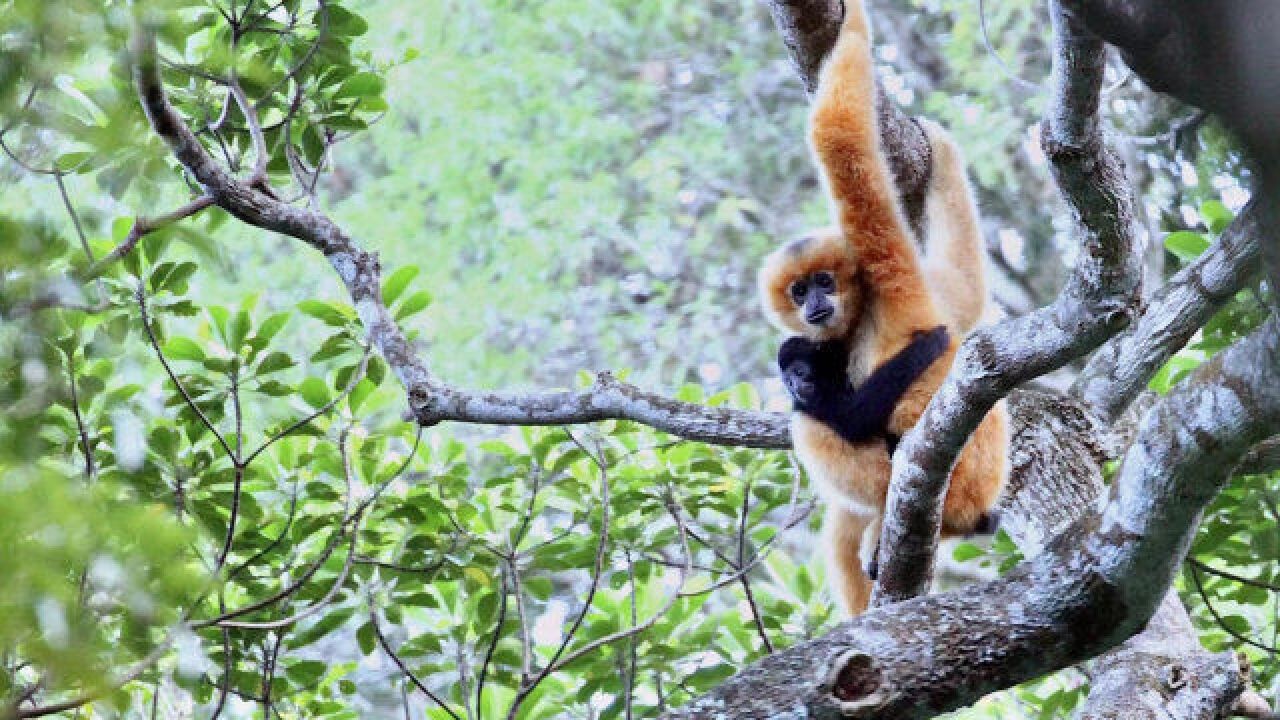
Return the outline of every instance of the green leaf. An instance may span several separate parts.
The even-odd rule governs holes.
[[[288,313],[275,313],[269,317],[258,327],[257,331],[249,343],[256,350],[260,350],[266,346],[280,331],[287,324],[289,317]]]
[[[265,375],[280,371],[291,367],[295,364],[292,358],[288,355],[282,352],[272,352],[265,357],[258,366],[257,371],[258,375]]]
[[[1201,205],[1200,212],[1211,232],[1216,235],[1222,233],[1234,218],[1233,213],[1221,202],[1217,200],[1209,200]]]
[[[228,349],[234,353],[238,353],[246,338],[251,324],[250,316],[247,310],[240,309],[233,317],[228,329]]]
[[[302,686],[311,686],[318,682],[324,675],[328,667],[327,663],[315,660],[302,660],[287,665],[285,669],[285,676]]]
[[[289,640],[289,647],[297,648],[313,643],[338,629],[351,617],[354,611],[348,607],[325,613],[316,623],[300,633],[294,633]]]
[[[377,644],[377,640],[371,624],[365,623],[359,627],[356,633],[357,641],[362,653],[367,656],[373,652]]]
[[[164,355],[172,360],[182,360],[198,362],[204,362],[205,354],[199,344],[187,337],[172,337],[164,345]]]
[[[60,171],[64,173],[75,172],[84,172],[87,168],[87,161],[92,157],[92,153],[84,151],[66,153],[58,157],[55,162],[55,167]]]
[[[959,562],[964,562],[981,556],[985,554],[983,550],[974,544],[967,542],[962,542],[957,544],[953,552],[953,558]]]
[[[430,304],[432,297],[430,293],[426,290],[415,293],[404,300],[396,314],[396,320],[401,321],[423,310]]]
[[[1165,247],[1182,261],[1187,262],[1194,260],[1209,246],[1209,242],[1202,234],[1191,231],[1179,231],[1168,234],[1164,241]]]
[[[368,23],[360,16],[341,6],[331,4],[327,6],[328,18],[328,27],[333,34],[352,37],[365,34],[368,30]],[[317,27],[321,26],[322,19],[317,15],[315,22]]]
[[[315,377],[308,377],[299,385],[298,389],[299,393],[306,402],[314,407],[318,408],[323,406],[329,402],[330,398],[329,390],[327,385],[322,379]]]
[[[347,399],[348,405],[353,413],[357,412],[359,408],[376,387],[376,385],[367,379],[361,379],[352,390]]]
[[[354,314],[346,308],[337,304],[318,300],[304,300],[297,305],[298,309],[305,314],[332,326],[339,327],[345,326],[349,320],[354,319]]]
[[[335,94],[335,98],[366,97],[373,97],[381,94],[384,86],[383,80],[375,74],[367,72],[362,72],[354,75],[344,81]]]
[[[1245,617],[1238,615],[1226,615],[1221,618],[1221,625],[1226,629],[1237,634],[1249,636],[1253,633],[1249,622]]]
[[[389,306],[393,305],[407,287],[411,280],[419,274],[420,270],[415,266],[406,266],[397,270],[384,281],[382,290],[384,302]]]

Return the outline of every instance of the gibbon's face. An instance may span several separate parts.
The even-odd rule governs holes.
[[[766,315],[782,330],[801,335],[815,341],[823,341],[845,336],[861,316],[862,292],[857,277],[857,264],[849,246],[836,230],[825,230],[788,243],[766,257],[759,274],[759,288]]]

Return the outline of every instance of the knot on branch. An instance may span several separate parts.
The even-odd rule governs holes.
[[[421,426],[425,428],[433,426],[446,419],[434,399],[438,396],[424,384],[414,384],[408,388],[407,397],[409,404],[409,416]]]
[[[895,696],[885,685],[883,673],[877,665],[874,657],[855,648],[842,654],[833,661],[826,681],[821,684],[821,694],[828,694],[836,701],[840,716],[849,718],[864,717],[877,712],[887,706]]]
[[[1040,142],[1042,151],[1054,166],[1060,166],[1066,164],[1087,163],[1091,164],[1096,161],[1103,149],[1102,137],[1096,130],[1082,134],[1082,138],[1077,142],[1069,142],[1056,134],[1049,123],[1041,123]]]

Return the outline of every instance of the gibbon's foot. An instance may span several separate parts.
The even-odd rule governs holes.
[[[1001,514],[999,510],[994,509],[982,514],[975,525],[971,534],[975,534],[988,535],[993,534],[998,530],[1001,519]]]

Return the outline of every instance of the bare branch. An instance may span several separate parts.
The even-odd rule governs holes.
[[[1256,200],[1247,205],[1214,243],[1199,257],[1172,277],[1152,298],[1146,310],[1133,325],[1094,354],[1076,384],[1073,392],[1087,402],[1104,418],[1115,419],[1163,365],[1230,299],[1256,277],[1259,267],[1261,237],[1269,234],[1260,221]]]
[[[751,412],[679,402],[640,390],[602,373],[594,386],[584,391],[536,393],[473,393],[448,386],[434,377],[414,350],[381,299],[381,268],[377,256],[358,247],[345,231],[324,214],[286,204],[234,177],[207,152],[167,100],[158,70],[154,34],[141,25],[134,34],[135,84],[153,128],[169,145],[174,154],[219,206],[248,224],[297,238],[323,253],[344,284],[370,339],[406,388],[411,410],[421,424],[429,425],[448,420],[487,424],[556,425],[582,423],[616,418],[634,420],[682,437],[726,445],[779,448],[790,444],[785,414]]]

